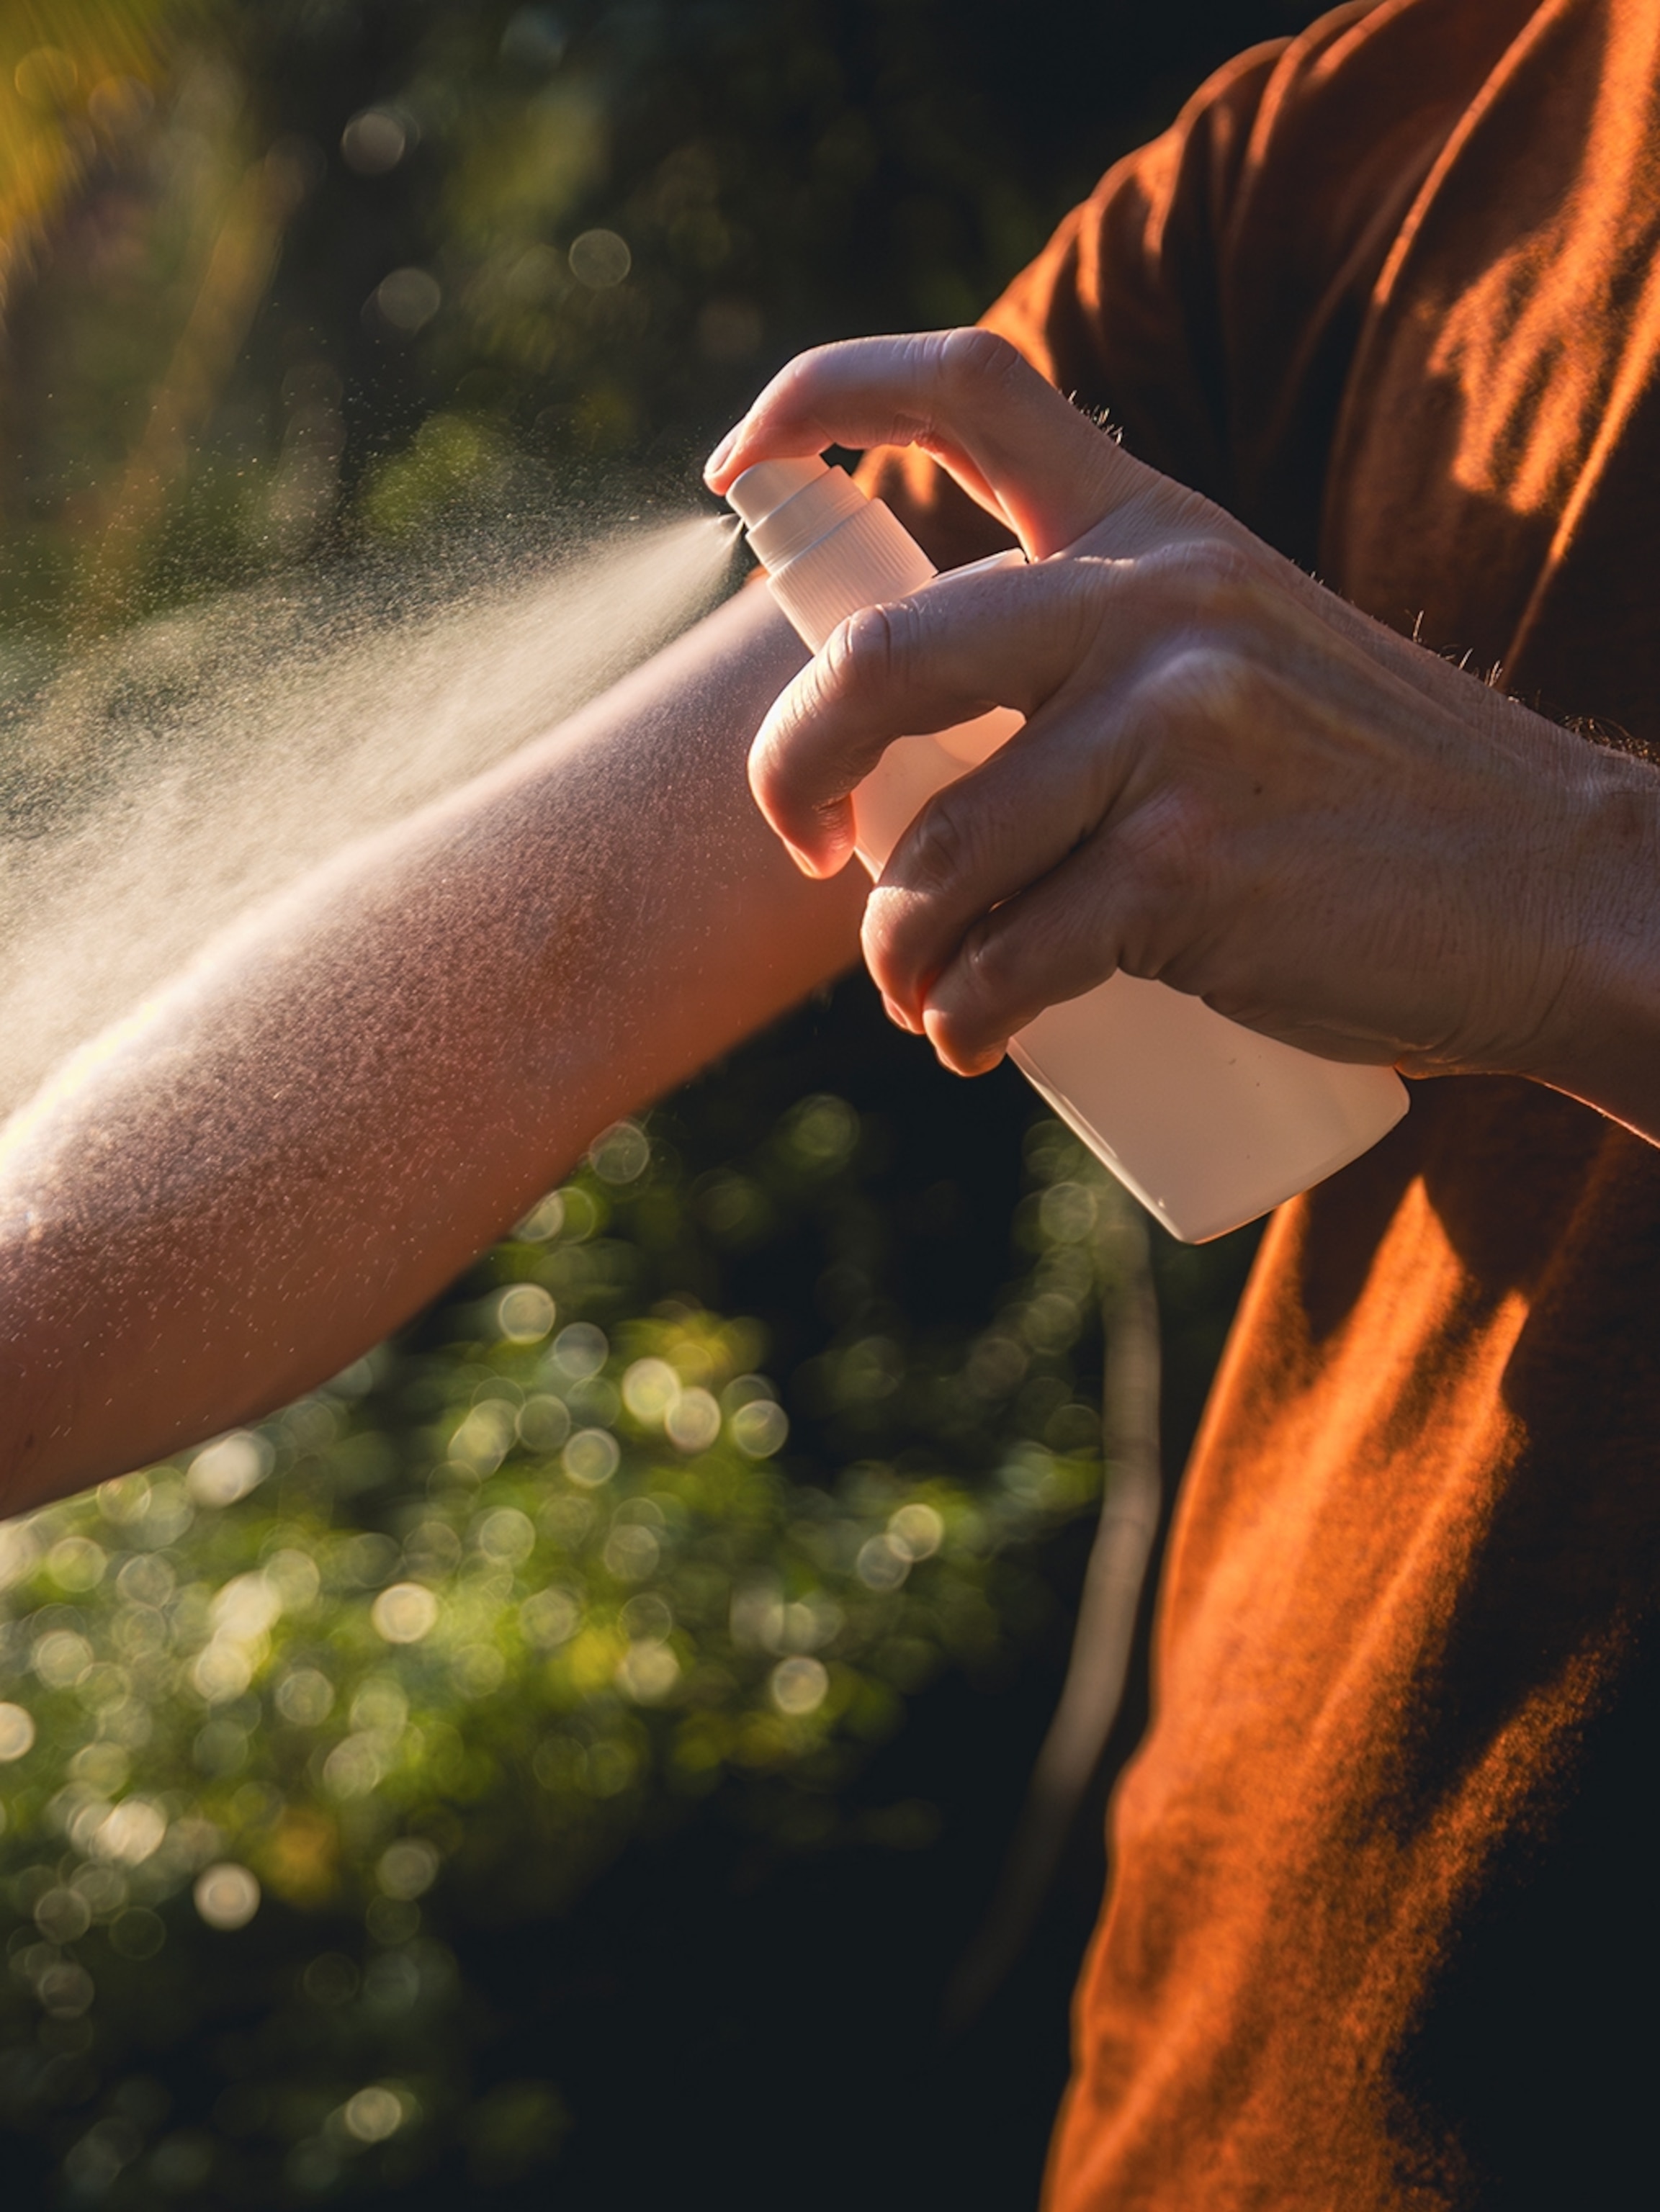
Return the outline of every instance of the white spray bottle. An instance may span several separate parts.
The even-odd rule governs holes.
[[[1081,996],[1049,1007],[1010,1042],[1010,1055],[1062,1118],[1177,1238],[1201,1243],[1247,1223],[1335,1171],[1374,1145],[1407,1111],[1407,1091],[1392,1069],[1325,1060],[1235,1024],[1188,994],[1119,972]],[[813,459],[759,463],[740,475],[727,494],[778,603],[805,641],[816,652],[842,621],[862,607],[909,596],[939,573],[889,508],[867,496],[847,473]],[[950,731],[897,739],[854,794],[857,852],[873,878],[927,798],[985,759],[1023,724],[1018,711],[999,708]]]

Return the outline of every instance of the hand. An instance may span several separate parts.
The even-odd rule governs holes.
[[[1395,1063],[1410,1073],[1504,1070],[1535,1075],[1648,1126],[1660,1123],[1660,1042],[1630,1033],[1633,1009],[1655,1024],[1654,884],[1660,779],[1646,764],[1596,748],[1346,605],[1214,507],[1134,461],[994,336],[962,331],[831,346],[791,362],[710,460],[716,491],[752,463],[842,444],[921,443],[1020,536],[1034,563],[940,582],[845,623],[775,705],[751,751],[751,782],[764,813],[811,873],[833,873],[851,850],[850,792],[897,735],[949,727],[998,704],[1019,708],[1027,726],[995,756],[931,801],[894,851],[866,910],[864,951],[892,1012],[963,1073],[994,1065],[1010,1036],[1047,1006],[1079,994],[1120,968],[1197,994],[1232,1018],[1332,1058]]]

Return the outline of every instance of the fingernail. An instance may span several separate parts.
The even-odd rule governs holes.
[[[814,860],[807,852],[784,839],[785,848],[794,863],[803,874],[816,880],[823,872]]]
[[[919,1034],[918,1025],[898,1003],[884,993],[882,996],[883,1006],[890,1021],[909,1034]]]
[[[716,475],[733,448],[742,427],[741,422],[727,431],[710,453],[704,465],[703,476],[706,483]]]
[[[941,1011],[927,1006],[923,1014],[921,1030],[933,1047],[937,1056],[948,1069],[966,1078],[984,1074],[998,1065],[1005,1055],[1005,1046],[1000,1044],[972,1054],[952,1048],[947,1042],[947,1020]]]

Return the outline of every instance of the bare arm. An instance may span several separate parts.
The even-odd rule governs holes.
[[[260,1413],[331,1373],[404,1319],[555,1181],[599,1127],[672,1085],[849,963],[856,951],[861,886],[810,884],[794,869],[756,812],[744,781],[746,746],[768,704],[805,655],[763,592],[746,592],[583,714],[488,776],[340,859],[216,945],[195,968],[73,1063],[0,1134],[0,1511],[14,1512]]]

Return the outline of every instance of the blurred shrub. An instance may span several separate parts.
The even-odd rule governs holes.
[[[499,495],[504,448],[541,457],[549,474],[512,496],[611,504],[695,497],[696,457],[777,365],[800,348],[838,335],[972,319],[1112,157],[1156,128],[1208,63],[1314,12],[1294,0],[1193,0],[1162,11],[1116,0],[1081,13],[1067,0],[1031,0],[1016,18],[1000,0],[569,0],[556,9],[483,0],[80,0],[56,33],[43,11],[20,82],[64,88],[27,111],[39,141],[30,209],[84,174],[27,283],[14,287],[3,393],[14,430],[0,467],[0,610],[87,629],[318,550],[416,529],[446,500]],[[100,46],[86,28],[95,19],[122,28]]]
[[[0,2092],[11,2129],[46,2134],[77,2190],[248,2185],[302,2202],[350,2167],[360,2185],[397,2180],[477,2135],[483,2172],[541,2160],[563,2125],[555,2085],[524,2083],[470,2106],[465,1929],[562,1909],[634,1834],[660,1833],[717,1795],[744,1828],[790,1850],[833,1841],[840,1794],[915,1693],[946,1669],[994,1684],[1040,1592],[1023,1547],[1096,1499],[1101,1478],[1098,1420],[1086,1396],[1102,1288],[1096,1222],[1117,1200],[1066,1131],[1037,1123],[1019,1230],[1029,1264],[982,1327],[946,1339],[836,1328],[781,1403],[759,1325],[678,1301],[642,1303],[638,1251],[788,1235],[803,1212],[855,1207],[873,1168],[853,1107],[823,1093],[794,1105],[742,1166],[689,1181],[639,1124],[619,1124],[435,1322],[436,1349],[385,1348],[274,1419],[0,1528],[0,1729],[9,1964]],[[165,2127],[155,2069],[252,1996],[252,2020],[206,2108]]]

